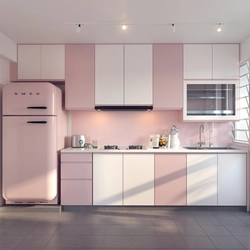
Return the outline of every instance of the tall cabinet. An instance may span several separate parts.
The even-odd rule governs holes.
[[[183,44],[154,44],[153,47],[153,95],[153,103],[154,109],[164,110],[167,109],[175,110],[176,109],[183,109]]]
[[[65,55],[66,59],[65,66],[65,105],[67,110],[82,110],[80,109],[94,110],[94,98],[95,78],[94,69],[95,65],[94,60],[95,46],[86,44],[87,45],[65,45]]]

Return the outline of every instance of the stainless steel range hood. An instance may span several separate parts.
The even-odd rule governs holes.
[[[131,106],[126,105],[126,106],[121,105],[113,106],[107,106],[109,105],[104,106],[100,105],[101,106],[95,106],[95,110],[100,111],[149,111],[153,110],[153,106],[151,105],[139,106],[129,105]]]

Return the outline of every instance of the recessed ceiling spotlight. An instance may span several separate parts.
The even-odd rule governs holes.
[[[221,24],[220,22],[217,26],[217,32],[221,32],[222,31]]]
[[[123,24],[122,27],[123,30],[126,30],[127,28],[127,24]]]
[[[79,33],[81,30],[81,24],[78,24],[76,29],[76,33]]]

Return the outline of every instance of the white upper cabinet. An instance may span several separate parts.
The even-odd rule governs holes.
[[[149,105],[153,103],[152,98],[152,45],[125,45],[125,104],[145,105]]]
[[[152,104],[152,45],[95,45],[95,105],[148,105]]]
[[[19,45],[18,48],[18,79],[41,79],[41,47],[37,45]]]
[[[184,79],[212,79],[212,45],[210,44],[185,44],[184,47],[184,55],[183,59],[184,73]]]
[[[213,46],[213,78],[216,79],[239,79],[239,45],[237,44],[216,44],[214,45]]]
[[[61,80],[65,79],[65,45],[18,45],[18,79],[35,80]]]
[[[184,44],[184,60],[183,64],[184,70],[184,79],[239,79],[239,44]]]
[[[41,48],[41,73],[42,79],[65,79],[65,46],[63,45],[42,45]]]
[[[96,45],[95,48],[95,105],[123,105],[123,88],[124,74],[123,69],[124,71],[123,63],[124,65],[123,50],[123,45]]]

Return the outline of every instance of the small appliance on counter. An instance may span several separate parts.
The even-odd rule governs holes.
[[[178,137],[179,131],[179,130],[174,124],[170,130],[171,142],[171,148],[178,148],[180,146],[180,142]]]
[[[72,148],[84,148],[85,142],[86,142],[86,138],[85,135],[73,135],[72,138]]]

